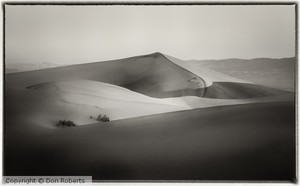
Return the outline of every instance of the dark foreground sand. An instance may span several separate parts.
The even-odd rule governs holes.
[[[215,107],[170,113],[116,121],[105,124],[94,124],[71,128],[59,129],[48,129],[44,127],[33,126],[29,123],[15,123],[11,117],[6,123],[4,132],[6,136],[4,146],[4,175],[92,175],[93,179],[102,180],[284,180],[291,181],[295,179],[295,106],[293,100],[289,102],[283,102]]]

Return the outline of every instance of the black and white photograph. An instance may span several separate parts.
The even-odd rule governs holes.
[[[3,176],[90,176],[93,182],[158,182],[209,183],[214,182],[297,183],[297,124],[296,120],[297,64],[297,2],[254,3],[174,2],[60,2],[2,2],[3,25]]]

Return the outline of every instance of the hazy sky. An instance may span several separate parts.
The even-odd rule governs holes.
[[[5,6],[6,63],[32,63],[49,62],[69,64],[89,62],[122,58],[152,53],[158,51],[182,59],[212,59],[269,57],[274,58],[291,57],[295,55],[295,5],[272,5],[265,6],[261,5],[241,6],[205,6],[201,5],[185,6],[89,6],[11,6]]]

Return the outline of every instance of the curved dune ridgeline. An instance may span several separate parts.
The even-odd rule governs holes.
[[[62,67],[26,72],[11,74],[7,74],[7,84],[24,87],[32,86],[32,85],[54,81],[81,79],[98,81],[117,85],[152,97],[159,98],[186,96],[190,94],[190,90],[195,90],[205,87],[205,83],[202,78],[173,63],[160,53],[156,53],[147,55],[123,59],[111,61],[92,63]],[[197,90],[197,96],[201,97],[205,92]],[[179,94],[173,94],[172,91],[181,93]],[[192,91],[192,96],[195,93]]]
[[[207,98],[222,99],[236,99],[255,98],[264,97],[278,95],[286,94],[290,94],[290,92],[273,88],[268,87],[259,85],[244,83],[223,82],[214,82],[211,86],[207,87],[206,87],[204,96],[202,96]]]
[[[6,74],[6,83],[11,85],[9,88],[15,87],[22,88],[55,81],[72,80],[89,80],[102,82],[120,86],[145,95],[156,98],[162,98],[192,96],[221,99],[230,99],[249,98],[283,94],[288,92],[253,84],[233,77],[209,70],[204,67],[194,66],[189,66],[190,64],[176,58],[158,53],[153,54],[117,60],[76,65],[26,72],[10,74]]]
[[[34,120],[30,122],[42,124],[48,127],[53,127],[53,123],[61,119],[66,119],[71,120],[80,125],[95,123],[98,114],[105,114],[109,116],[111,120],[117,120],[170,112],[215,106],[263,102],[284,101],[293,95],[289,92],[259,85],[252,84],[208,69],[190,66],[184,61],[159,53],[111,61],[68,66],[34,71],[10,74],[6,74],[6,102],[10,118],[17,118],[21,115],[28,117],[21,120]]]

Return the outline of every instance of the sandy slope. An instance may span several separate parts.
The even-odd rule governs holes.
[[[279,103],[249,104],[232,106],[205,108],[150,116],[124,120],[114,121],[106,125],[96,124],[57,130],[50,130],[40,126],[33,127],[27,122],[16,123],[10,122],[6,130],[4,175],[92,175],[93,179],[112,180],[212,180],[293,180],[295,176],[295,110],[293,102],[281,102]]]
[[[27,102],[21,99],[22,105],[18,112],[22,113],[26,110],[28,119],[32,122],[42,124],[48,127],[53,127],[56,122],[61,119],[71,120],[80,125],[88,124],[97,122],[96,117],[100,114],[106,114],[112,120],[116,120],[176,111],[182,110],[186,110],[216,106],[263,102],[273,102],[293,100],[293,94],[286,94],[255,98],[239,99],[213,99],[194,96],[189,96],[159,99],[150,97],[115,85],[88,80],[74,80],[72,81],[63,81],[44,83],[27,87],[26,94],[23,93]],[[16,103],[15,107],[19,102],[16,97],[12,98]],[[238,85],[233,84],[233,87]]]
[[[28,87],[29,91],[28,91],[31,96],[37,96],[41,97],[38,104],[32,114],[32,118],[39,119],[39,123],[43,119],[43,123],[51,124],[54,120],[58,121],[60,119],[69,119],[80,125],[85,124],[94,123],[98,121],[96,119],[99,114],[105,114],[110,117],[111,120],[116,120],[142,116],[188,109],[191,109],[187,105],[172,100],[152,98],[129,90],[122,87],[100,82],[87,80],[75,80],[73,81],[62,81],[39,84]]]
[[[9,119],[24,121],[29,121],[47,127],[52,127],[58,120],[63,119],[71,120],[80,125],[98,122],[94,119],[99,114],[106,114],[113,120],[136,117],[161,113],[190,109],[185,102],[177,99],[173,100],[166,100],[154,98],[173,97],[177,97],[187,95],[203,94],[204,90],[195,90],[204,85],[203,80],[186,70],[176,65],[159,53],[112,61],[69,66],[19,73],[7,74],[5,80],[6,87],[5,91],[6,95],[6,101],[9,113]]]

